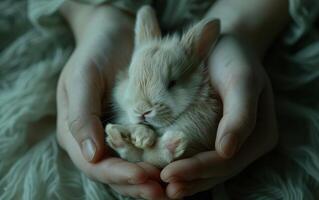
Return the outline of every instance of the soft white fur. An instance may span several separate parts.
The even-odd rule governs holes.
[[[114,92],[114,101],[117,117],[116,124],[109,124],[106,128],[108,144],[122,157],[130,161],[146,161],[155,165],[162,167],[174,160],[182,157],[189,156],[202,151],[213,149],[217,126],[220,116],[221,105],[209,82],[203,62],[219,34],[219,20],[202,21],[192,27],[180,38],[175,35],[161,39],[161,33],[153,10],[146,5],[138,11],[135,32],[135,48],[130,66],[119,77]],[[140,116],[147,111],[151,111],[146,116],[146,123],[141,123]],[[176,81],[175,87],[167,88],[171,81]]]
[[[59,74],[71,52],[72,43],[71,32],[57,32],[65,29],[66,25],[61,20],[55,21],[54,28],[45,31],[45,35],[36,27],[31,25],[28,18],[32,13],[27,13],[27,8],[33,11],[37,3],[47,7],[56,0],[1,0],[0,5],[1,49],[0,58],[0,200],[9,200],[13,199],[24,200],[54,199],[67,200],[127,200],[131,198],[118,195],[106,185],[90,179],[73,165],[69,157],[58,145],[56,141],[55,119],[56,113],[55,104],[56,92],[56,84]],[[239,176],[227,181],[227,190],[220,193],[214,192],[214,199],[222,200],[231,199],[260,200],[287,199],[318,200],[319,176],[319,112],[313,103],[318,100],[318,89],[319,43],[317,38],[310,43],[302,45],[293,52],[289,52],[280,45],[275,46],[275,50],[271,54],[266,65],[271,76],[276,98],[281,139],[279,148],[273,153],[258,160]],[[296,41],[310,24],[307,20],[302,20],[301,16],[305,14],[308,18],[299,0],[290,0],[290,13],[297,24],[289,36],[289,41]],[[174,16],[182,16],[190,10],[195,10],[190,4],[183,1],[166,1],[176,8],[180,8],[177,3],[184,7],[174,11]],[[31,124],[43,124],[42,119],[52,115],[51,126],[39,129]],[[39,139],[30,143],[29,139],[33,138],[35,133],[38,133]],[[48,20],[47,11],[41,14]],[[30,6],[30,2],[34,2],[34,7]],[[195,15],[186,15],[193,19]],[[177,17],[171,17],[173,22]],[[286,55],[283,59],[282,53]]]

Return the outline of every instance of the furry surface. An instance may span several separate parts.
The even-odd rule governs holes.
[[[176,36],[162,38],[160,28],[153,9],[149,6],[144,6],[137,13],[135,29],[135,47],[130,64],[119,77],[113,91],[113,100],[116,125],[108,124],[105,129],[107,142],[118,154],[122,158],[132,162],[145,161],[161,169],[174,160],[192,156],[202,152],[212,150],[214,145],[218,124],[221,117],[222,105],[209,81],[207,70],[202,62],[208,55],[212,46],[220,35],[220,20],[203,20],[190,27],[180,38]]]
[[[28,8],[34,0],[2,0],[0,4],[0,141],[0,200],[21,199],[25,200],[46,199],[124,199],[102,184],[90,180],[77,170],[65,153],[57,145],[55,135],[55,118],[56,114],[55,97],[57,78],[73,47],[71,35],[59,18],[47,16],[45,23],[50,25],[48,31],[33,25],[38,15],[34,16]],[[257,161],[238,176],[227,182],[224,194],[217,194],[223,199],[249,199],[256,200],[288,199],[297,200],[301,199],[314,200],[319,199],[319,92],[319,35],[317,30],[312,30],[310,25],[319,10],[315,0],[309,10],[300,7],[301,1],[297,0],[290,0],[290,12],[295,22],[292,30],[286,39],[286,45],[279,44],[274,47],[267,59],[266,66],[273,83],[280,130],[280,143],[275,150]],[[291,46],[298,40],[298,45]],[[176,11],[176,15],[184,12]]]

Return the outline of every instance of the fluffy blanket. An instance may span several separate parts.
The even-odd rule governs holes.
[[[34,17],[29,12],[32,7],[32,1],[20,0],[1,0],[0,5],[0,200],[21,199],[31,200],[42,199],[124,199],[106,186],[100,183],[92,181],[76,169],[66,154],[57,144],[55,134],[56,102],[55,98],[57,81],[60,72],[73,48],[72,36],[67,27],[59,17],[50,19],[50,23],[55,23],[55,28],[49,31],[43,31],[34,21]],[[224,193],[217,199],[245,199],[262,200],[271,199],[314,200],[319,199],[319,38],[318,29],[311,28],[315,14],[311,15],[308,19],[302,18],[297,12],[307,12],[298,8],[300,1],[293,0],[290,5],[293,19],[298,22],[284,41],[280,40],[271,50],[265,61],[265,65],[272,80],[275,93],[275,99],[280,131],[280,141],[278,147],[267,155],[259,159],[237,176],[226,182]],[[54,9],[46,11],[50,14]]]

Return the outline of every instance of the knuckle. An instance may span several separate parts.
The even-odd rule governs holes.
[[[87,120],[88,119],[84,119],[86,118],[79,116],[75,116],[77,117],[72,117],[68,119],[68,127],[70,131],[73,134],[71,135],[75,135],[83,129]]]
[[[131,174],[129,178],[130,181],[133,182],[141,182],[141,179],[142,181],[145,177],[145,175],[143,171],[139,169],[135,168],[137,169],[132,170]]]
[[[253,129],[255,125],[255,118],[249,113],[244,113],[246,114],[242,114],[238,120],[233,124],[237,124],[234,127],[232,132],[239,134],[243,134],[248,135]]]
[[[208,170],[205,170],[205,166],[208,166],[204,163],[206,162],[204,161],[199,157],[195,156],[193,157],[195,160],[196,164],[194,170],[196,172],[198,177],[201,178],[206,178],[206,175],[203,173]]]

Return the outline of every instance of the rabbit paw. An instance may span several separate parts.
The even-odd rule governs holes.
[[[168,153],[168,158],[170,158],[170,162],[179,158],[185,153],[186,149],[188,143],[184,133],[180,131],[169,131],[171,132],[166,132],[164,136],[163,137],[163,141],[165,149],[169,151],[165,151]]]
[[[106,128],[105,130],[107,134],[106,141],[113,149],[121,148],[127,145],[129,141],[129,139],[125,136],[129,135],[127,134],[128,130],[126,130],[123,126],[119,125],[111,124],[107,124]]]
[[[129,126],[130,133],[130,137],[132,144],[133,144],[137,147],[142,149],[146,148],[151,147],[153,146],[156,140],[156,135],[154,131],[150,128],[144,125],[138,124],[134,125]]]
[[[107,133],[106,140],[106,141],[110,147],[118,153],[120,157],[127,160],[132,162],[136,162],[141,161],[142,156],[143,152],[132,144],[129,137],[129,130],[123,126],[121,125],[112,124],[108,124],[105,129],[106,133]]]

